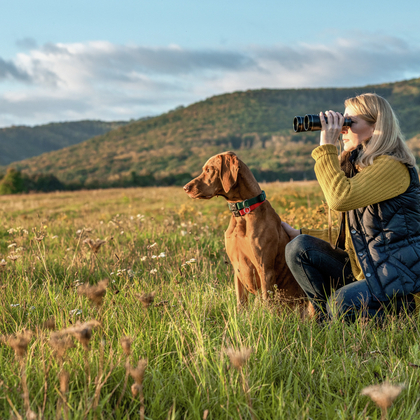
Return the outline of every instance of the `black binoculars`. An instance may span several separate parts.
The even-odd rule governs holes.
[[[320,131],[322,128],[321,121],[319,115],[315,114],[308,114],[303,117],[301,116],[295,116],[293,123],[293,128],[295,132],[314,131]],[[350,127],[353,121],[349,118],[345,118],[344,121],[343,127]],[[327,124],[329,123],[327,117],[324,117]]]

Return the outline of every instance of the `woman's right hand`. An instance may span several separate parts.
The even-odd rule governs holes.
[[[330,144],[335,145],[342,131],[344,122],[344,116],[340,113],[336,112],[329,110],[331,111],[326,111],[325,115],[321,111],[320,116],[319,114],[322,128],[320,136],[320,145]],[[325,120],[325,116],[328,118],[328,125]]]
[[[283,228],[291,240],[300,235],[300,230],[296,229],[295,229],[292,227],[287,223],[283,221],[281,223]]]

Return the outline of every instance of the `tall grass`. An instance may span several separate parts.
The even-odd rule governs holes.
[[[224,249],[223,234],[230,216],[223,200],[192,201],[177,188],[152,188],[0,197],[0,275],[0,334],[3,338],[0,348],[0,418],[126,419],[130,418],[163,419],[378,419],[385,415],[393,419],[419,419],[420,350],[418,317],[390,317],[383,325],[359,319],[350,326],[338,320],[324,326],[283,308],[275,295],[272,304],[263,303],[259,296],[251,299],[247,309],[237,312],[232,270]],[[268,197],[283,218],[296,226],[324,226],[327,220],[320,190],[314,183],[264,185]],[[365,387],[384,383],[406,385],[391,406],[380,410],[362,391]],[[26,331],[32,331],[23,357],[17,357],[9,341]],[[246,355],[240,367],[231,357],[238,354]]]

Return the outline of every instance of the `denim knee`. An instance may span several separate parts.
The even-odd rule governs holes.
[[[286,262],[289,268],[297,262],[300,257],[302,253],[306,251],[308,247],[312,245],[311,242],[312,237],[309,235],[300,234],[287,244],[285,250],[285,256]]]
[[[342,316],[353,318],[357,313],[364,309],[364,313],[369,303],[369,292],[364,290],[359,285],[357,281],[355,283],[341,288],[334,292],[330,297],[327,304],[327,312],[330,318],[338,318]]]

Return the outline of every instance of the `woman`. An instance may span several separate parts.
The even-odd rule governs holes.
[[[283,226],[292,240],[286,247],[286,261],[293,274],[315,307],[321,319],[342,315],[353,320],[358,312],[368,316],[381,315],[391,309],[412,311],[416,308],[413,294],[420,291],[420,188],[415,159],[404,142],[395,114],[387,101],[376,94],[364,94],[345,101],[345,115],[332,111],[325,112],[329,123],[325,122],[324,114],[320,113],[322,128],[319,146],[312,153],[315,162],[315,173],[330,208],[343,214],[340,232],[334,248],[327,242],[328,231],[318,231],[305,229],[297,230],[283,222]],[[339,157],[335,145],[341,133],[345,151]],[[351,127],[343,127],[344,117],[351,118]]]

